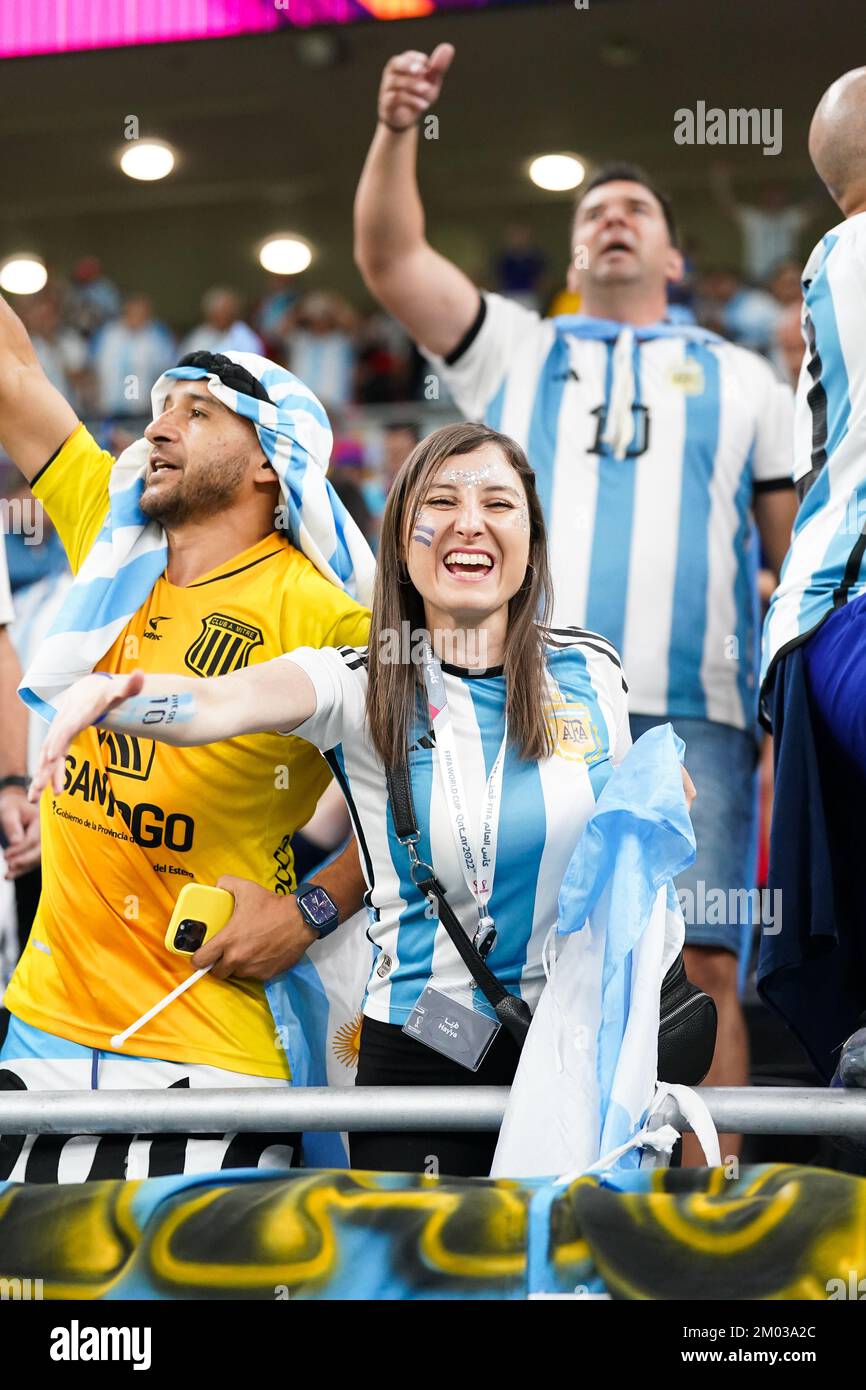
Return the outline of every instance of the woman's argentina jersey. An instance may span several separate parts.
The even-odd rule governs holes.
[[[806,350],[798,386],[795,415],[795,480],[804,495],[795,522],[792,542],[764,626],[762,677],[766,677],[774,660],[792,645],[809,635],[838,603],[862,593],[866,585],[862,561],[866,540],[862,530],[866,517],[866,215],[861,213],[831,230],[813,249],[803,273],[803,328]]]
[[[548,528],[557,624],[577,624],[604,633],[621,654],[629,679],[631,708],[635,713],[705,718],[742,728],[752,725],[756,710],[759,619],[755,578],[757,555],[750,508],[755,491],[791,485],[792,397],[762,358],[693,326],[660,324],[637,328],[579,315],[547,319],[496,295],[485,295],[483,322],[447,360],[431,359],[463,412],[519,440],[534,470]],[[628,440],[621,458],[609,440],[615,417],[626,415]]]
[[[489,963],[503,984],[534,1007],[544,982],[540,947],[557,914],[558,893],[567,864],[610,771],[630,747],[625,684],[616,651],[602,637],[573,630],[552,630],[548,635],[548,667],[554,682],[547,717],[556,724],[556,752],[542,763],[522,762],[510,747],[505,760],[494,887],[489,909],[497,926],[497,942]],[[409,855],[396,839],[389,810],[384,768],[368,737],[365,705],[367,682],[366,651],[347,647],[327,650],[300,649],[286,657],[301,666],[316,686],[317,712],[293,732],[322,749],[346,797],[359,840],[371,919],[369,934],[376,950],[364,1013],[383,1022],[403,1024],[428,982],[448,995],[466,997],[473,983],[450,939],[409,877]],[[504,733],[505,681],[500,667],[470,674],[443,663],[443,675],[474,837],[486,784]],[[478,917],[458,860],[431,731],[421,717],[409,747],[410,776],[421,839],[417,852],[433,868],[461,922],[471,930]],[[478,992],[474,1007],[492,1012]]]

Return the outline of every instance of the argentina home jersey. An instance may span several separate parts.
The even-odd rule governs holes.
[[[556,731],[555,753],[543,762],[522,761],[510,746],[505,759],[493,895],[488,906],[497,926],[497,942],[489,964],[503,984],[534,1007],[544,983],[540,952],[547,932],[556,920],[559,889],[569,860],[610,772],[630,747],[626,690],[618,657],[609,643],[593,634],[554,630],[548,633],[547,656],[551,679],[545,713]],[[285,657],[301,666],[315,686],[317,707],[312,717],[292,732],[322,750],[346,798],[359,843],[375,958],[363,1012],[384,1023],[403,1024],[427,983],[452,997],[472,998],[472,980],[446,932],[410,878],[408,852],[396,839],[389,811],[385,771],[369,739],[366,716],[366,649],[296,649]],[[504,732],[505,680],[500,667],[469,673],[443,663],[442,668],[473,838],[476,831],[486,785]],[[459,920],[471,931],[478,914],[459,864],[431,728],[420,714],[407,753],[420,838],[418,853],[435,871]],[[476,991],[473,1007],[493,1016],[487,1001]]]
[[[620,653],[629,676],[631,709],[634,713],[704,718],[745,729],[755,721],[758,615],[755,577],[758,550],[750,506],[756,489],[791,486],[791,394],[763,359],[694,326],[661,324],[638,328],[579,315],[548,319],[491,293],[482,297],[482,318],[448,359],[432,359],[463,413],[505,433],[521,443],[535,472],[547,524],[555,595],[555,622],[600,631]]]
[[[802,501],[794,524],[792,544],[765,622],[762,673],[766,677],[776,658],[812,632],[835,606],[862,593],[866,584],[862,561],[866,540],[862,530],[866,515],[866,235],[866,212],[839,225],[821,239],[809,257],[802,278],[804,297],[802,320],[806,348],[797,393],[795,416],[795,477]]]

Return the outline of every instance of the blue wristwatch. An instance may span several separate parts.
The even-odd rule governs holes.
[[[304,883],[299,885],[295,891],[296,900],[301,913],[308,925],[316,931],[321,939],[333,932],[339,924],[339,910],[327,892],[322,887],[312,884]]]

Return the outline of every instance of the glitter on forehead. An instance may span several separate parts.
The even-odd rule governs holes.
[[[477,486],[489,476],[491,469],[488,463],[477,469],[463,469],[453,468],[442,474],[441,481],[450,482],[456,484],[462,483],[468,486]]]

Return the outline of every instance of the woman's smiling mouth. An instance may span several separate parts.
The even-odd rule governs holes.
[[[490,552],[475,549],[453,548],[444,555],[442,563],[450,575],[464,581],[477,582],[487,577],[494,567],[495,563],[494,558]]]

